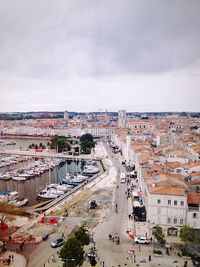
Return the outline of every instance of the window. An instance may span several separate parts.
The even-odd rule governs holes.
[[[196,219],[197,217],[197,213],[193,213],[193,218]]]
[[[177,200],[175,200],[174,203],[174,205],[177,205]]]
[[[171,222],[171,218],[168,218],[167,221],[168,224],[172,223]]]
[[[158,204],[161,204],[161,200],[159,198],[157,201]]]
[[[178,223],[177,222],[177,219],[175,217],[174,219],[174,224]]]
[[[184,206],[184,201],[181,201],[181,206]]]
[[[183,219],[180,219],[180,224],[183,224]]]
[[[171,205],[171,200],[168,200],[168,205]]]

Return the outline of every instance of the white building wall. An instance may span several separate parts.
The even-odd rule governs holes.
[[[187,224],[191,226],[191,227],[196,229],[200,229],[200,211],[199,207],[198,209],[193,209],[189,208],[187,214]]]
[[[185,196],[165,195],[155,194],[148,194],[148,201],[147,218],[148,222],[153,225],[158,225],[167,227],[174,226],[174,227],[183,226],[187,221],[186,215],[187,211],[187,197]],[[171,201],[171,204],[168,203],[168,201]]]

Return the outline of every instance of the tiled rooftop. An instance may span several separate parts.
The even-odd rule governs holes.
[[[154,194],[169,195],[182,196],[186,196],[185,190],[183,188],[176,186],[173,185],[169,186],[158,187],[154,186],[156,187],[149,186],[148,189],[149,193]]]
[[[187,198],[188,204],[200,204],[200,193],[195,193],[189,192]]]

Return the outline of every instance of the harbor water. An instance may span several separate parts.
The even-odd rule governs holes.
[[[37,195],[41,189],[45,187],[47,184],[52,183],[60,183],[67,173],[75,173],[82,172],[81,165],[82,167],[81,162],[77,161],[67,161],[61,166],[57,166],[52,170],[51,170],[39,175],[25,181],[13,181],[12,179],[7,181],[0,180],[0,192],[2,192],[8,190],[13,191],[17,191],[19,194],[20,198],[28,198],[28,206],[32,206],[42,200],[37,199]]]
[[[0,180],[0,192],[8,191],[17,191],[20,198],[28,198],[28,206],[32,206],[42,200],[38,200],[37,196],[40,190],[44,188],[47,184],[52,183],[61,183],[62,179],[66,176],[67,173],[78,173],[78,172],[82,173],[82,168],[81,170],[82,163],[78,161],[67,161],[60,166],[56,166],[53,170],[47,171],[39,175],[25,181],[14,181],[11,179],[7,181]],[[0,144],[0,149],[4,150],[12,149],[10,150],[19,149],[24,149],[28,148],[30,144],[35,144],[39,145],[41,143],[46,146],[49,140],[22,139],[3,139],[4,142],[10,143],[9,145],[5,145]],[[16,167],[14,166],[10,166],[6,167],[0,168],[0,172],[9,171]],[[23,166],[26,166],[27,162],[23,162],[18,164],[17,164],[17,168],[23,168]]]

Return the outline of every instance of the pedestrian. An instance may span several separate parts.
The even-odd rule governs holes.
[[[139,253],[141,250],[141,248],[139,244]]]
[[[151,255],[149,255],[149,261],[151,261]]]
[[[134,263],[136,263],[136,255],[134,253]]]
[[[184,267],[187,267],[187,261],[184,261]]]
[[[14,255],[12,253],[11,259],[12,257],[12,262],[14,262]]]
[[[128,215],[130,221],[131,218],[131,214]]]
[[[52,262],[55,262],[55,256],[53,254],[51,258]]]

